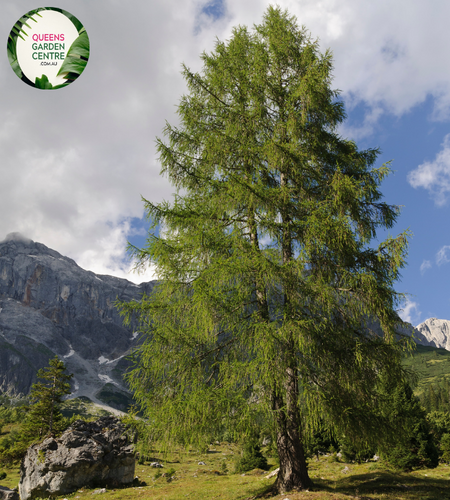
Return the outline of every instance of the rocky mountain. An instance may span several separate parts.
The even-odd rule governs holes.
[[[421,345],[427,345],[448,350],[450,350],[450,320],[443,320],[435,318],[430,318],[417,326],[416,331],[429,343]]]
[[[123,321],[114,305],[116,299],[128,301],[140,298],[143,293],[150,294],[156,282],[144,283],[137,285],[127,280],[83,270],[74,261],[43,245],[26,238],[17,233],[11,233],[0,244],[0,392],[27,394],[35,380],[38,369],[47,366],[50,359],[57,355],[65,362],[69,373],[73,373],[72,397],[86,396],[97,403],[106,403],[121,408],[126,400],[127,390],[122,377],[129,363],[126,356],[140,340],[136,325],[124,326]]]

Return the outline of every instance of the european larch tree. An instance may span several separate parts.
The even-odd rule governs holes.
[[[180,126],[165,125],[165,141],[157,140],[162,171],[178,190],[174,201],[157,204],[144,200],[149,219],[153,222],[145,249],[133,249],[138,267],[155,264],[159,281],[151,296],[120,306],[126,318],[136,315],[148,337],[136,353],[137,363],[127,379],[159,437],[185,442],[210,435],[219,425],[242,432],[251,429],[257,414],[266,413],[275,430],[280,469],[275,487],[282,492],[311,486],[304,452],[304,421],[326,423],[331,428],[362,441],[380,437],[383,401],[379,389],[381,374],[401,380],[406,378],[400,360],[406,341],[395,334],[396,325],[402,323],[396,312],[401,296],[393,289],[405,260],[408,232],[387,239],[376,248],[370,246],[378,228],[392,228],[399,209],[381,201],[380,183],[390,171],[389,165],[375,167],[378,149],[359,151],[355,143],[338,136],[337,127],[346,117],[338,92],[331,89],[332,53],[320,54],[318,44],[288,13],[270,6],[260,24],[251,29],[237,26],[228,42],[217,41],[214,52],[202,54],[203,70],[197,74],[182,66],[188,89],[178,105]]]

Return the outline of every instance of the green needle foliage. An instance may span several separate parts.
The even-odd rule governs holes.
[[[57,356],[49,362],[48,367],[38,371],[37,377],[46,381],[33,384],[30,397],[32,403],[24,427],[23,434],[33,439],[41,439],[45,436],[59,434],[63,429],[63,417],[60,411],[60,407],[63,396],[71,393],[69,381],[74,376],[64,373],[66,368],[63,362]]]
[[[406,378],[400,360],[408,341],[395,335],[395,328],[401,321],[395,311],[402,296],[393,289],[406,255],[408,230],[372,249],[370,243],[379,228],[392,228],[400,210],[381,201],[380,184],[390,171],[388,165],[374,167],[378,149],[358,150],[356,144],[339,136],[336,129],[346,116],[337,91],[331,89],[332,53],[320,54],[317,42],[285,12],[270,6],[260,24],[251,29],[235,27],[229,42],[218,41],[212,54],[203,53],[202,73],[194,73],[184,66],[183,74],[189,90],[179,103],[180,127],[165,126],[166,142],[157,140],[163,172],[178,190],[173,203],[144,201],[152,226],[145,249],[134,249],[138,267],[154,263],[160,280],[151,296],[120,306],[126,319],[137,315],[148,338],[136,352],[136,363],[127,380],[150,421],[154,438],[182,442],[206,442],[218,427],[250,435],[263,415],[273,427],[281,466],[275,487],[280,492],[310,487],[304,448],[305,419],[362,441],[373,442],[383,437],[380,428],[394,432],[381,410],[385,400],[379,389],[381,375],[400,381]]]

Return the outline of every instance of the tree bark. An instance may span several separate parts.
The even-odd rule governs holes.
[[[278,493],[283,493],[294,490],[303,490],[312,486],[312,482],[308,474],[307,465],[303,445],[300,412],[298,405],[298,385],[294,370],[289,369],[287,373],[286,384],[286,405],[283,404],[283,399],[280,395],[274,394],[272,400],[273,409],[276,416],[276,437],[277,447],[280,463],[280,469],[274,487]]]

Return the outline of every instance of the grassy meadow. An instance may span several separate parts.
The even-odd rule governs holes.
[[[140,499],[165,500],[254,500],[259,499],[272,500],[336,500],[353,499],[366,500],[370,499],[397,500],[450,500],[450,465],[440,464],[436,469],[422,469],[407,473],[400,473],[389,469],[381,463],[371,461],[363,464],[339,462],[335,456],[321,456],[319,460],[314,458],[309,461],[310,474],[315,486],[309,491],[290,493],[275,496],[269,491],[276,478],[265,479],[269,471],[255,470],[242,474],[234,474],[234,464],[240,453],[240,448],[236,443],[224,443],[211,445],[207,453],[181,450],[175,453],[163,454],[155,450],[149,460],[142,464],[136,464],[136,484],[122,489],[108,489],[100,494],[99,488],[82,488],[71,494],[55,497],[60,500],[69,499],[136,500]],[[450,352],[440,349],[418,346],[417,352],[405,359],[405,364],[418,370],[419,378],[415,391],[416,395],[422,395],[429,384],[436,384],[446,378],[450,378]],[[65,401],[62,406],[63,413],[67,418],[77,414],[87,418],[97,418],[108,413],[94,405],[86,398]],[[0,481],[0,485],[12,488],[17,487],[19,479],[19,467],[5,468],[0,466],[0,472],[6,472],[7,476]],[[7,424],[1,429],[0,438],[20,428],[20,424]],[[163,464],[164,468],[154,468],[149,465],[153,460]],[[271,471],[277,467],[274,459],[268,458]],[[100,496],[92,497],[95,492]],[[202,461],[207,465],[198,465]]]
[[[322,500],[367,499],[440,500],[450,499],[450,466],[441,464],[435,469],[425,469],[407,473],[396,473],[375,462],[370,462],[361,464],[337,462],[335,457],[323,456],[319,460],[313,459],[309,463],[310,474],[316,486],[309,491],[291,493],[273,496],[270,492],[270,488],[276,478],[264,479],[268,472],[257,469],[242,475],[233,473],[235,460],[239,453],[239,448],[233,444],[223,443],[210,448],[206,455],[192,451],[163,455],[156,454],[151,460],[160,461],[164,467],[159,469],[151,467],[149,461],[142,464],[136,464],[136,474],[139,479],[139,484],[121,489],[107,489],[103,494],[96,489],[83,488],[71,494],[57,497],[59,499],[93,499],[92,495],[97,492],[102,500],[135,500],[148,498],[154,500],[181,500],[185,499],[200,500],[247,500],[261,498],[268,500]],[[18,485],[20,471],[16,468],[4,470],[8,475],[0,484],[12,488]],[[172,478],[163,476],[172,469],[174,472]],[[272,470],[277,466],[274,462],[269,460]],[[202,461],[207,465],[197,465]]]

